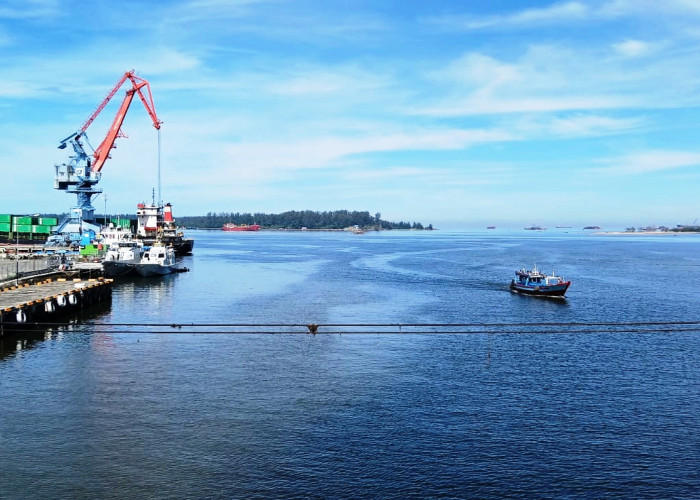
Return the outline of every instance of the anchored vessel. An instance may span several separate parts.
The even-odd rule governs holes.
[[[225,223],[221,230],[226,231],[257,231],[260,229],[260,225],[256,224],[248,225],[247,224],[237,225],[233,223]]]
[[[542,274],[535,265],[531,271],[524,268],[515,272],[516,278],[511,281],[510,288],[511,291],[531,295],[551,297],[563,297],[568,289],[571,283],[570,281],[566,281],[560,276],[556,276],[554,272],[550,275]]]

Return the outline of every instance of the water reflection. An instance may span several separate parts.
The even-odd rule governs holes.
[[[111,302],[107,301],[96,304],[84,310],[62,317],[55,322],[24,325],[20,328],[4,329],[4,334],[0,339],[0,361],[5,359],[19,352],[41,347],[42,343],[46,341],[56,341],[60,342],[65,340],[65,334],[86,329],[82,326],[86,323],[105,321],[111,310]]]

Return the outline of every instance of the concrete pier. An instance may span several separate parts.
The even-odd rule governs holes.
[[[112,284],[112,279],[69,280],[63,279],[49,280],[31,285],[24,285],[7,287],[0,289],[0,336],[4,335],[7,329],[16,330],[22,325],[28,325],[39,322],[50,322],[68,313],[77,311],[87,306],[111,300]]]

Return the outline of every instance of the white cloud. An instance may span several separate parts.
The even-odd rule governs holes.
[[[628,101],[624,97],[604,96],[587,96],[555,97],[550,98],[542,97],[507,98],[476,96],[475,97],[450,104],[422,109],[417,113],[439,117],[450,117],[486,114],[533,113],[545,113],[563,111],[612,109],[632,106],[634,102]]]
[[[345,67],[341,66],[328,68],[314,67],[308,67],[302,70],[295,69],[287,75],[283,69],[274,83],[268,84],[262,88],[273,94],[294,96],[307,94],[311,95],[328,94],[356,94],[385,88],[394,83],[390,78],[376,72],[356,67]]]
[[[432,22],[439,25],[460,29],[472,30],[493,28],[504,29],[515,26],[535,26],[559,23],[566,21],[583,19],[589,15],[590,9],[585,3],[574,1],[556,3],[543,8],[532,8],[518,11],[508,14],[481,17],[471,16],[456,16],[433,18]]]
[[[595,13],[602,17],[647,17],[656,18],[660,15],[685,16],[689,15],[700,14],[700,3],[696,0],[666,0],[662,2],[655,0],[614,0],[610,2],[603,2]]]
[[[620,54],[626,57],[641,57],[649,54],[654,51],[654,45],[638,40],[629,39],[613,45],[613,49]]]
[[[657,150],[648,150],[641,152],[635,153],[616,158],[605,160],[604,162],[607,166],[594,169],[595,172],[613,175],[619,175],[642,174],[667,170],[691,167],[700,166],[700,153],[689,151]]]
[[[587,137],[608,135],[637,129],[645,122],[639,118],[618,118],[586,113],[580,113],[569,116],[547,116],[535,118],[525,118],[515,124],[515,129],[522,132],[522,136],[537,139],[547,137],[558,137],[562,138],[577,137]]]

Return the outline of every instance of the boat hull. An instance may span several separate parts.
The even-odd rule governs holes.
[[[103,261],[102,265],[104,272],[107,277],[120,277],[125,276],[130,274],[134,274],[135,262],[127,262],[115,260],[116,261]]]
[[[162,265],[154,263],[152,264],[138,264],[134,265],[134,271],[139,275],[145,277],[166,275],[172,273],[174,269],[174,266],[166,265]]]
[[[242,225],[240,226],[231,224],[227,224],[222,227],[222,230],[227,232],[232,231],[257,231],[260,229],[260,225],[255,224],[253,225]]]
[[[186,238],[178,236],[172,237],[165,236],[160,239],[166,246],[171,246],[174,248],[176,256],[185,256],[193,253],[194,240],[191,238]],[[141,239],[145,245],[149,246],[154,244],[159,239],[155,238],[148,238],[142,237],[138,239]]]
[[[566,292],[572,282],[566,282],[554,285],[547,285],[533,286],[520,284],[513,281],[510,286],[510,290],[514,292],[537,296],[552,297],[564,297]]]

